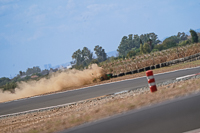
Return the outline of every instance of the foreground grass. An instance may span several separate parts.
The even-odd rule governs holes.
[[[76,126],[84,123],[89,122],[96,120],[116,114],[124,112],[130,110],[140,108],[140,107],[161,102],[167,100],[186,95],[193,93],[200,90],[200,79],[190,79],[192,80],[184,81],[165,86],[159,87],[157,93],[150,93],[149,91],[145,91],[141,93],[137,93],[131,92],[117,95],[114,97],[109,97],[105,99],[93,101],[93,102],[84,103],[79,105],[73,106],[66,108],[62,108],[55,110],[48,111],[36,113],[27,114],[19,116],[0,119],[0,126],[1,132],[18,132],[37,133],[41,132],[48,133],[58,131]]]

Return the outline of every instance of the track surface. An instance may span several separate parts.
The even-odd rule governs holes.
[[[145,86],[147,85],[147,81],[146,77],[141,77],[139,78],[138,78],[117,82],[106,84],[95,86],[89,87],[82,89],[70,91],[48,95],[30,98],[4,103],[0,103],[0,115],[2,115],[20,112],[35,109],[47,107],[52,106],[69,103],[87,99],[96,97],[113,93],[125,90],[128,90],[136,88]],[[157,83],[162,82],[171,79],[175,79],[175,78],[191,74],[199,73],[200,71],[200,67],[195,67],[197,68],[184,69],[176,71],[159,74],[155,75],[156,84]]]
[[[186,97],[173,100],[169,101],[159,104],[128,112],[123,114],[97,121],[93,123],[89,123],[84,125],[60,132],[63,133],[181,133],[189,131],[200,128],[200,93],[197,94],[194,94]]]

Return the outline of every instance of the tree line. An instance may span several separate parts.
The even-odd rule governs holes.
[[[31,79],[31,75],[43,76],[40,74],[41,70],[39,67],[40,66],[35,66],[37,67],[29,68],[25,71],[27,72],[21,71],[19,71],[19,74],[12,79],[11,79],[4,77],[0,78],[0,88],[4,90],[2,91],[10,90],[12,91],[13,90],[17,87],[17,83],[15,82],[26,81],[30,79]]]
[[[119,52],[119,56],[124,57],[130,57],[141,54],[146,54],[152,52],[159,51],[174,47],[181,46],[190,45],[188,44],[200,42],[200,33],[196,33],[195,31],[191,29],[190,32],[191,36],[189,36],[183,32],[178,32],[177,35],[174,35],[167,38],[162,42],[158,39],[157,35],[154,33],[143,34],[139,36],[137,34],[133,36],[132,34],[128,35],[128,37],[126,36],[123,37],[117,50]]]
[[[73,53],[72,57],[73,61],[70,63],[73,64],[73,68],[80,69],[82,69],[86,67],[91,64],[95,63],[97,64],[106,60],[107,60],[107,55],[105,51],[101,46],[97,45],[98,46],[95,46],[94,50],[96,55],[96,59],[93,55],[93,51],[92,53],[87,47],[85,47],[81,50],[79,49]]]
[[[27,75],[27,76],[32,74],[35,73],[40,73],[41,71],[40,67],[39,66],[35,66],[37,67],[29,68],[25,71],[27,72],[19,71],[19,75],[22,76]]]
[[[136,55],[145,54],[149,53],[163,50],[174,47],[180,46],[184,46],[189,44],[194,43],[200,42],[199,37],[200,39],[200,33],[196,33],[195,31],[191,29],[190,32],[191,36],[189,37],[186,33],[182,32],[178,32],[177,35],[174,35],[167,38],[162,42],[158,39],[158,35],[153,32],[152,33],[142,34],[139,36],[138,34],[132,35],[134,34],[130,34],[127,36],[123,36],[117,50],[119,55],[118,57],[107,57],[107,56],[104,49],[100,46],[99,45],[95,46],[94,50],[97,57],[98,58],[94,58],[93,53],[86,47],[85,47],[81,50],[79,49],[73,53],[72,58],[75,61],[71,62],[74,65],[73,68],[80,69],[82,69],[93,63],[99,63],[107,60],[114,59],[124,58],[128,58],[132,57]]]
[[[127,56],[127,54],[130,55],[130,53],[136,53],[140,52],[141,43],[142,44],[144,44],[144,48],[142,49],[145,51],[149,51],[145,48],[149,48],[145,46],[149,44],[145,44],[148,43],[150,43],[151,40],[151,43],[152,47],[160,42],[161,42],[158,38],[156,34],[152,32],[152,33],[145,34],[141,34],[139,37],[137,34],[133,36],[133,34],[128,35],[128,36],[129,37],[125,36],[122,38],[117,50],[119,54],[119,56],[124,57],[122,56]]]

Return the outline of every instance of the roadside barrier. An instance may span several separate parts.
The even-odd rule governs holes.
[[[149,66],[147,66],[143,68],[138,68],[134,70],[130,71],[117,74],[111,73],[109,73],[110,77],[110,78],[114,78],[130,74],[133,74],[146,71],[152,69],[150,70],[159,68],[164,67],[165,67],[176,64],[189,62],[193,61],[200,60],[200,53],[196,53],[198,54],[191,55],[186,57],[180,58],[166,62],[161,62],[163,63],[156,64]]]
[[[147,72],[146,70],[146,74],[149,86],[151,92],[153,92],[157,91],[157,88],[154,77],[153,72],[152,70],[148,70]]]

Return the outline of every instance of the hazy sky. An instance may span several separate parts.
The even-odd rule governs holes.
[[[200,19],[199,15],[200,11],[200,0],[0,0],[0,77],[6,76],[7,77],[13,76],[21,70],[25,72],[28,67],[39,66],[43,69],[45,64],[51,64],[53,66],[65,63],[72,60],[71,56],[73,52],[80,48],[81,49],[85,46],[92,50],[93,50],[95,45],[101,45],[107,52],[116,50],[123,36],[131,34],[141,34],[155,32],[160,39],[176,34],[180,31],[188,32],[190,28],[195,29],[200,28]]]

